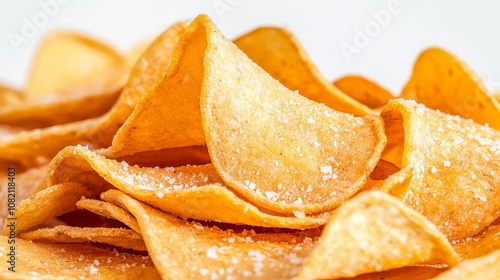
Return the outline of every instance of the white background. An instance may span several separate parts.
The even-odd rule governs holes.
[[[50,16],[45,24],[40,24],[37,31],[21,45],[16,46],[9,41],[9,34],[21,35],[25,21],[34,22],[33,16],[45,12],[41,4],[57,0],[36,0],[28,1],[0,0],[0,82],[22,89],[25,85],[37,46],[45,34],[58,30],[73,30],[86,33],[104,41],[125,53],[137,44],[154,37],[175,21],[192,18],[201,13],[207,13],[227,37],[232,39],[258,26],[275,25],[289,29],[300,39],[314,62],[326,78],[333,80],[349,73],[361,74],[380,83],[397,95],[411,73],[413,61],[422,50],[433,45],[448,49],[464,60],[485,79],[490,88],[500,89],[500,1],[424,0],[399,0],[402,9],[400,13],[392,16],[390,22],[377,33],[366,46],[347,60],[340,47],[343,42],[353,45],[357,28],[364,29],[374,18],[373,14],[387,8],[388,0],[365,1],[335,0],[300,1],[296,0],[232,0],[138,1],[66,0],[67,4],[58,4],[57,10]]]

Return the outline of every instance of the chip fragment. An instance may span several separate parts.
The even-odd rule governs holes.
[[[459,260],[451,245],[443,234],[430,222],[422,216],[409,208],[396,198],[382,192],[373,191],[364,192],[350,200],[334,211],[331,220],[324,229],[320,240],[308,257],[297,279],[334,279],[344,277],[353,277],[362,274],[393,269],[402,267],[426,264],[455,265]]]

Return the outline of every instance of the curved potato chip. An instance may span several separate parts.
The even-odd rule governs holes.
[[[135,216],[141,228],[142,234],[150,255],[160,274],[165,279],[204,279],[208,277],[221,277],[231,279],[255,278],[266,279],[286,279],[296,274],[305,257],[314,245],[314,236],[310,237],[287,233],[263,234],[257,233],[250,235],[206,227],[181,220],[146,205],[117,190],[111,190],[101,194],[102,199],[124,208]]]
[[[373,191],[371,192],[364,192],[345,203],[334,212],[330,221],[325,227],[320,240],[307,259],[299,275],[298,279],[334,279],[342,277],[353,277],[362,274],[421,264],[438,264],[455,265],[459,258],[446,238],[433,224],[418,213],[410,209],[400,201],[385,193]]]
[[[23,240],[24,239],[16,239],[16,257],[15,268],[16,272],[4,271],[0,272],[0,277],[5,277],[5,279],[29,279],[30,276],[36,279],[123,279],[125,277],[128,279],[161,279],[150,258],[145,256],[106,250],[92,246],[79,244],[47,244]],[[8,237],[0,236],[0,252],[2,256],[2,262],[7,265],[5,261],[9,261],[9,252]],[[124,274],[126,270],[126,277]]]
[[[329,217],[328,213],[310,216],[302,212],[294,212],[295,216],[285,216],[259,208],[245,200],[225,186],[212,165],[198,166],[187,166],[176,168],[142,168],[129,165],[125,162],[119,162],[107,159],[83,147],[68,147],[59,153],[50,164],[49,170],[48,184],[52,185],[64,182],[77,182],[88,185],[102,187],[110,184],[128,194],[164,211],[185,217],[201,220],[269,227],[298,228],[308,228],[315,227],[325,224]]]
[[[27,131],[0,140],[0,166],[13,162],[21,161],[21,165],[32,166],[36,165],[36,157],[52,158],[57,152],[66,146],[91,143],[96,149],[110,146],[113,137],[118,129],[125,121],[138,101],[153,85],[157,78],[161,76],[163,69],[168,66],[173,49],[185,29],[186,23],[179,23],[173,25],[158,37],[146,51],[141,58],[133,68],[127,82],[117,102],[109,112],[101,117],[38,130]]]
[[[0,108],[0,123],[2,124],[20,127],[27,129],[43,128],[61,124],[65,124],[92,118],[99,117],[110,110],[117,100],[121,92],[121,88],[111,88],[106,91],[91,95],[71,97],[66,98],[62,100],[57,99],[36,101],[14,105],[8,107]],[[81,107],[85,107],[84,111]]]
[[[480,258],[467,260],[459,264],[453,268],[448,271],[443,273],[436,277],[431,279],[440,280],[495,280],[500,279],[500,249],[488,255]]]
[[[413,170],[413,177],[405,189],[399,189],[402,200],[435,223],[442,232],[451,240],[459,240],[475,234],[490,224],[500,216],[500,180],[500,132],[496,130],[463,119],[457,116],[453,116],[429,109],[422,105],[418,105],[415,101],[405,101],[400,99],[390,101],[388,105],[384,108],[381,115],[384,119],[388,138],[388,147],[392,147],[401,152],[401,162],[392,162],[405,168],[410,166]]]
[[[136,232],[140,234],[140,229],[135,218],[123,209],[112,204],[106,203],[102,201],[91,199],[81,198],[75,205],[80,209],[84,209],[107,218],[115,219],[123,223],[129,227]]]
[[[479,233],[471,237],[468,237],[462,240],[453,242],[453,246],[459,255],[462,259],[469,259],[483,256],[488,254],[496,250],[500,250],[500,224],[498,220],[495,224],[491,225]]]
[[[64,226],[57,226],[52,228],[44,228],[26,232],[19,234],[19,238],[38,242],[57,243],[104,243],[123,248],[139,251],[147,251],[141,235],[134,231],[129,229],[115,228],[87,228]]]
[[[32,71],[27,91],[27,99],[36,99],[48,94],[52,94],[56,96],[91,94],[101,93],[121,83],[127,68],[127,63],[123,56],[110,47],[93,39],[79,34],[62,32],[55,33],[45,38],[38,52]]]
[[[61,183],[42,190],[21,202],[15,211],[17,220],[16,226],[15,228],[16,232],[22,232],[38,225],[50,219],[72,211],[77,209],[75,205],[78,200],[83,196],[89,197],[93,197],[94,193],[84,186],[73,182]],[[3,228],[3,234],[7,235],[11,230],[6,222]]]
[[[338,89],[325,78],[320,73],[309,57],[297,38],[292,34],[284,29],[272,27],[261,27],[250,32],[235,40],[234,43],[251,59],[265,70],[282,84],[291,90],[297,90],[302,95],[310,99],[326,105],[336,110],[360,116],[373,113],[369,108],[353,99]]]
[[[348,75],[350,76],[345,76],[337,80],[333,83],[338,89],[354,99],[372,109],[376,109],[381,107],[387,104],[394,96],[386,89],[374,82],[364,77],[355,75]]]
[[[193,28],[205,30],[207,43],[204,60],[204,74],[201,100],[202,118],[208,150],[215,168],[226,184],[257,205],[281,213],[292,214],[294,210],[308,213],[316,213],[335,208],[363,187],[369,175],[378,162],[386,141],[382,126],[378,117],[369,115],[359,118],[339,112],[294,93],[277,82],[256,64],[252,62],[233,44],[221,35],[209,20],[204,18],[192,23]]]
[[[412,76],[405,87],[402,92],[401,97],[408,99],[413,99],[433,109],[438,109],[446,113],[457,115],[467,119],[472,119],[476,122],[482,124],[488,123],[493,128],[500,129],[500,103],[490,95],[480,79],[467,65],[458,58],[444,50],[434,47],[422,52],[415,63]]]

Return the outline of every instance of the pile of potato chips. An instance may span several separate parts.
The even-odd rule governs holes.
[[[0,250],[4,259],[0,278],[11,279],[127,279],[500,279],[500,99],[489,94],[478,78],[462,61],[438,47],[426,50],[418,57],[411,77],[399,99],[375,83],[358,76],[346,76],[332,83],[321,75],[294,36],[281,28],[262,27],[231,41],[224,37],[208,17],[202,14],[192,21],[174,24],[151,43],[138,48],[126,56],[97,41],[78,34],[58,33],[47,38],[40,48],[27,89],[23,92],[0,86],[0,207],[2,220],[10,215],[7,211],[7,186],[15,179],[16,191],[15,230],[16,272],[7,270],[13,232],[5,222]],[[15,178],[8,171],[15,167]]]

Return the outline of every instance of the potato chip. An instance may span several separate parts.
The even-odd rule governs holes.
[[[352,98],[372,109],[376,109],[385,105],[395,97],[389,91],[376,83],[364,77],[355,75],[348,75],[350,76],[345,76],[337,80],[332,84],[337,88]]]
[[[115,219],[123,223],[138,233],[140,233],[140,229],[135,218],[125,210],[112,204],[103,202],[99,200],[82,198],[77,202],[76,206],[80,209],[85,209],[92,212],[107,218]]]
[[[480,258],[468,260],[461,263],[456,266],[448,271],[447,271],[432,279],[439,280],[495,280],[500,279],[500,249],[488,255]]]
[[[472,237],[468,237],[462,240],[456,241],[453,242],[453,246],[459,255],[462,259],[467,259],[485,256],[486,255],[496,250],[500,250],[500,222],[498,219],[497,222],[489,226],[482,231]]]
[[[147,251],[141,235],[134,231],[129,229],[115,228],[87,228],[64,226],[57,226],[52,228],[44,228],[26,232],[19,234],[18,238],[40,242],[57,243],[104,243],[123,248],[139,251]]]
[[[0,273],[0,278],[5,279],[32,279],[29,277],[34,277],[34,279],[53,279],[57,277],[62,277],[62,279],[161,279],[150,258],[145,256],[106,250],[92,246],[77,244],[48,244],[16,239],[16,251],[15,272],[2,270]],[[8,256],[10,248],[7,243],[7,237],[0,236],[0,252],[3,257],[3,262],[6,266],[10,257]]]
[[[29,167],[38,165],[37,157],[52,158],[58,151],[67,146],[71,145],[92,143],[95,148],[103,148],[109,146],[114,135],[128,116],[139,99],[152,87],[157,77],[161,76],[163,68],[167,67],[174,47],[185,29],[186,23],[179,23],[174,25],[159,36],[146,51],[132,70],[128,81],[114,107],[106,114],[98,118],[86,120],[48,128],[23,132],[0,140],[0,167],[15,162]]]
[[[497,198],[500,194],[500,140],[500,132],[491,128],[473,123],[471,120],[465,120],[457,116],[453,116],[429,109],[412,101],[392,100],[383,110],[381,115],[384,119],[388,140],[387,148],[397,150],[402,161],[392,163],[403,168],[411,167],[413,174],[410,182],[404,189],[399,189],[401,199],[413,208],[431,220],[451,240],[459,240],[474,235],[486,227],[499,217],[500,202]]]
[[[207,19],[200,18],[208,40],[204,60],[205,67],[201,100],[203,126],[210,156],[215,168],[226,184],[257,205],[264,208],[281,213],[291,214],[295,211],[314,213],[332,209],[338,206],[361,188],[376,165],[386,142],[382,127],[377,116],[369,116],[358,118],[334,110],[294,93],[280,84],[249,59],[229,41],[223,37]],[[271,198],[267,193],[274,193]],[[231,61],[226,57],[232,57]]]
[[[322,76],[319,71],[313,63],[300,43],[294,35],[284,29],[272,27],[261,27],[250,32],[235,40],[234,43],[254,61],[282,84],[292,90],[297,90],[302,95],[310,99],[324,104],[336,110],[360,116],[374,112],[369,109],[369,108],[353,99],[338,89]]]
[[[264,279],[287,279],[296,274],[301,264],[315,242],[314,235],[310,237],[304,231],[299,234],[285,233],[250,233],[246,231],[239,233],[207,227],[194,223],[183,221],[142,203],[117,190],[111,190],[100,195],[102,199],[124,208],[135,216],[141,228],[142,234],[150,255],[160,274],[165,279],[202,279],[219,277],[229,279],[257,278]]]
[[[307,259],[299,275],[298,279],[334,279],[344,277],[353,277],[362,274],[421,264],[444,264],[454,266],[459,260],[451,245],[443,234],[429,221],[409,208],[397,199],[382,192],[371,191],[373,192],[364,192],[345,203],[334,212],[330,221],[324,229],[320,240]]]
[[[296,212],[289,216],[282,215],[257,207],[241,197],[225,185],[211,164],[202,166],[187,166],[176,168],[142,168],[129,165],[125,162],[119,162],[107,159],[83,147],[68,147],[59,153],[51,162],[48,180],[49,185],[58,184],[64,182],[77,182],[91,186],[95,186],[101,189],[111,185],[136,198],[169,213],[200,220],[213,221],[237,224],[243,224],[268,227],[305,228],[317,227],[326,223],[329,217],[328,213],[310,216],[302,212]]]
[[[78,200],[83,196],[89,197],[93,197],[94,193],[85,186],[72,182],[55,185],[40,191],[34,195],[20,202],[20,203],[15,212],[17,220],[16,227],[16,232],[22,232],[38,225],[50,219],[77,209],[75,205]],[[3,228],[3,234],[6,235],[10,232],[7,222]]]
[[[500,103],[490,95],[480,79],[467,65],[458,58],[444,50],[434,47],[422,52],[415,63],[412,76],[405,87],[402,92],[401,97],[408,99],[413,99],[433,109],[438,109],[446,113],[457,115],[467,119],[472,119],[476,122],[482,124],[489,124],[492,128],[500,129]]]
[[[52,34],[43,41],[35,60],[27,90],[27,98],[34,99],[48,94],[52,94],[56,96],[97,94],[116,87],[124,77],[125,72],[127,68],[126,61],[123,56],[109,46],[85,36],[73,33],[65,33],[61,32]]]

